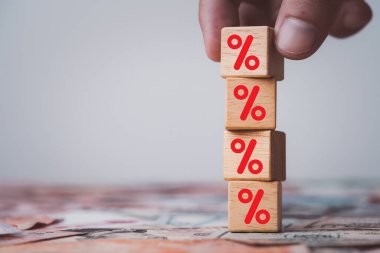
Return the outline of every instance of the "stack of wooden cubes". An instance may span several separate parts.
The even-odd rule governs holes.
[[[285,134],[276,130],[276,80],[283,80],[284,60],[274,48],[274,30],[269,27],[261,26],[259,27],[227,27],[222,29],[221,46],[221,69],[222,77],[226,78],[226,130],[224,136],[224,178],[228,181],[228,226],[230,232],[277,232],[281,230],[282,223],[281,218],[282,188],[281,181],[285,181]]]

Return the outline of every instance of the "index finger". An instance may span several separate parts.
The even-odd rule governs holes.
[[[211,59],[215,61],[220,61],[220,51],[221,29],[224,27],[234,26],[238,26],[239,22],[238,5],[232,0],[200,0],[199,5],[199,20],[204,39],[205,46],[207,55]]]

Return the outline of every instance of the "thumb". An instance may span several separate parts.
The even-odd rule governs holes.
[[[299,60],[300,59],[304,59],[312,55],[321,45],[329,33],[340,10],[342,4],[342,0],[283,0],[278,16],[275,27],[276,46],[279,52],[286,58]]]

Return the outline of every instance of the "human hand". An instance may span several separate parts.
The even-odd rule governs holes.
[[[287,58],[299,60],[307,58],[316,52],[329,34],[335,37],[342,38],[347,37],[356,33],[366,26],[372,17],[372,10],[364,0],[200,0],[199,5],[199,19],[204,38],[206,51],[209,58],[215,61],[220,61],[220,32],[222,27],[237,26],[271,26],[275,28],[275,45],[280,54]]]

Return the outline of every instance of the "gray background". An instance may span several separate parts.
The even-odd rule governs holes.
[[[224,121],[224,82],[220,77],[219,64],[209,61],[204,54],[203,43],[197,19],[197,1],[182,0],[154,1],[67,1],[34,0],[30,1],[0,0],[0,181],[123,183],[145,181],[159,181],[222,180],[222,148]],[[287,132],[288,179],[319,178],[356,178],[379,177],[380,136],[379,131],[380,86],[378,82],[380,51],[379,20],[380,1],[371,0],[375,16],[368,28],[356,36],[344,41],[330,38],[316,55],[304,61],[286,61],[286,79],[278,85],[278,129]]]

